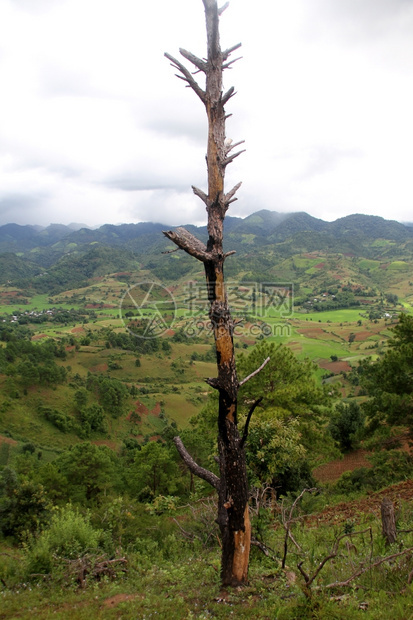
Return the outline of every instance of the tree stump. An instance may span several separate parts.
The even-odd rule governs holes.
[[[381,504],[382,533],[386,540],[388,545],[396,542],[397,535],[396,528],[394,510],[394,505],[388,498],[384,498]]]

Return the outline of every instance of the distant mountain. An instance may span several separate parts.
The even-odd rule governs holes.
[[[140,265],[132,252],[124,249],[104,246],[97,244],[83,254],[67,254],[46,270],[39,271],[39,267],[33,266],[28,260],[17,257],[12,254],[6,254],[0,255],[0,268],[3,268],[3,260],[8,268],[5,272],[8,276],[6,282],[2,276],[0,283],[9,283],[20,288],[33,289],[38,292],[52,294],[65,290],[86,286],[91,278],[93,278],[115,273],[135,272],[139,270]],[[7,262],[7,257],[13,257],[17,260],[14,265],[11,259]]]
[[[9,282],[23,279],[30,280],[37,276],[41,270],[38,266],[25,259],[20,257],[15,254],[10,252],[11,253],[6,253],[0,254],[0,285],[7,285]]]
[[[354,214],[336,220],[326,225],[324,231],[335,236],[354,235],[360,237],[375,239],[384,238],[399,241],[405,241],[413,236],[413,231],[405,225],[393,220],[387,220],[378,216]]]
[[[328,222],[315,218],[304,212],[282,213],[266,210],[261,210],[244,218],[228,216],[225,221],[225,246],[227,250],[236,250],[238,269],[242,271],[243,265],[238,261],[256,260],[271,248],[271,255],[285,256],[296,253],[323,250],[361,255],[370,258],[384,257],[388,251],[394,252],[394,244],[413,243],[413,227],[380,217],[356,214],[340,218],[333,222]],[[190,260],[186,261],[182,251],[174,255],[175,261],[166,263],[161,253],[175,246],[163,236],[162,231],[172,227],[161,223],[142,222],[144,223],[115,225],[107,224],[94,229],[84,227],[74,230],[78,225],[52,224],[45,228],[9,224],[0,227],[0,252],[19,254],[30,262],[29,273],[33,271],[33,264],[38,265],[38,271],[51,271],[66,257],[68,263],[73,262],[73,274],[78,276],[77,259],[82,263],[84,256],[94,249],[111,247],[130,252],[136,262],[138,258],[143,267],[152,270],[159,277],[173,277],[174,272],[181,274],[191,271]],[[208,240],[206,226],[198,227],[188,224],[187,229],[204,241]],[[118,255],[114,270],[126,270],[120,266]],[[385,244],[372,244],[377,239],[386,240]],[[104,256],[108,261],[107,269],[111,263],[110,253]],[[84,265],[79,267],[80,272],[86,276]],[[12,274],[9,260],[8,275]],[[15,274],[24,267],[21,263]],[[410,245],[405,247],[410,253]]]
[[[232,230],[233,233],[246,234],[252,234],[260,236],[266,236],[278,227],[282,221],[289,217],[289,214],[275,212],[267,210],[261,210],[239,220]]]
[[[290,214],[279,225],[274,232],[270,235],[269,239],[274,242],[288,239],[298,233],[307,232],[320,232],[326,229],[327,223],[320,219],[315,218],[304,212],[300,212],[296,213]]]

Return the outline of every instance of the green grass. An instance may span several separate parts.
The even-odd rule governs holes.
[[[307,526],[298,519],[291,527],[294,538],[300,546],[299,551],[290,540],[285,570],[280,567],[284,549],[284,530],[278,517],[266,512],[262,535],[271,552],[267,558],[256,548],[252,547],[248,586],[222,589],[219,583],[219,544],[205,549],[198,541],[191,543],[184,540],[176,525],[161,548],[150,542],[150,529],[146,534],[137,526],[136,534],[140,542],[122,554],[128,558],[128,572],[110,580],[105,578],[99,582],[89,579],[83,588],[64,577],[64,570],[49,581],[24,578],[25,551],[4,544],[0,545],[0,552],[4,560],[0,575],[4,582],[0,597],[0,617],[6,620],[37,618],[41,620],[48,618],[83,620],[91,618],[132,620],[159,617],[173,620],[214,618],[223,619],[231,618],[293,620],[309,619],[326,620],[352,620],[359,617],[369,620],[410,620],[413,616],[413,587],[406,584],[411,567],[408,556],[392,559],[374,568],[374,561],[413,546],[413,534],[403,534],[403,541],[387,550],[381,537],[379,519],[369,514],[357,514],[347,524],[354,532],[340,543],[336,557],[326,563],[309,591],[305,589],[304,580],[297,566],[300,561],[306,574],[312,575],[322,560],[328,556],[337,537],[344,533],[345,522]],[[328,584],[344,580],[362,566],[372,568],[345,587],[327,588]],[[402,511],[406,529],[412,526],[411,509]],[[191,517],[181,511],[185,528],[191,527]],[[311,512],[318,512],[315,504]]]
[[[375,270],[379,268],[380,266],[380,262],[378,261],[366,259],[363,259],[358,262],[359,267],[364,270],[367,269],[371,270]]]
[[[409,264],[403,261],[393,261],[388,267],[389,270],[396,271],[403,271],[409,268]]]
[[[321,321],[322,323],[330,321],[333,323],[349,323],[356,322],[360,319],[364,320],[361,316],[361,312],[363,312],[363,308],[350,308],[348,309],[340,309],[322,312],[318,312],[305,315],[296,312],[294,316],[301,319],[312,323]]]

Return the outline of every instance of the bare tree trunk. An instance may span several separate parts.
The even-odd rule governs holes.
[[[234,325],[230,312],[224,282],[224,262],[226,258],[223,249],[223,225],[226,212],[241,184],[236,185],[228,194],[224,192],[225,167],[243,151],[230,155],[231,151],[242,142],[231,145],[231,141],[226,140],[225,129],[226,116],[224,106],[235,92],[232,86],[224,95],[222,88],[222,71],[235,61],[227,62],[231,53],[240,47],[240,43],[225,51],[221,51],[219,36],[219,17],[228,5],[218,9],[216,0],[203,0],[205,10],[208,52],[206,61],[181,48],[180,53],[206,76],[205,91],[200,87],[191,74],[178,60],[168,54],[164,54],[180,73],[179,77],[191,87],[205,105],[208,121],[207,167],[208,173],[208,194],[193,186],[194,193],[202,199],[206,206],[208,215],[208,241],[206,245],[183,228],[163,233],[180,248],[204,263],[207,288],[210,306],[209,315],[213,328],[217,357],[218,377],[206,381],[219,392],[218,426],[218,448],[220,471],[220,481],[211,478],[212,474],[197,466],[186,451],[180,439],[174,439],[178,449],[191,471],[207,480],[219,491],[218,520],[222,536],[222,555],[221,576],[223,585],[239,585],[247,582],[251,534],[248,506],[248,490],[244,444],[247,436],[239,437],[237,415],[237,397],[239,385],[237,377],[234,353],[233,336]]]
[[[397,535],[393,503],[387,498],[384,498],[381,504],[382,533],[386,540],[388,545],[396,542]]]

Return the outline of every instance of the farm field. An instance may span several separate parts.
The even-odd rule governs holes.
[[[59,433],[42,412],[42,407],[53,407],[71,420],[78,419],[73,398],[76,391],[91,376],[111,378],[125,385],[130,393],[124,403],[121,416],[109,417],[107,434],[92,433],[91,441],[105,442],[118,449],[129,436],[141,441],[157,437],[170,423],[184,429],[206,402],[208,389],[204,379],[215,375],[215,354],[212,349],[213,340],[205,315],[198,306],[196,317],[191,317],[187,307],[188,283],[184,278],[169,287],[169,292],[176,300],[175,318],[157,341],[154,348],[128,330],[128,322],[136,316],[142,321],[151,322],[153,307],[130,304],[128,317],[122,304],[130,285],[133,294],[138,293],[129,274],[125,281],[117,274],[92,278],[86,287],[64,291],[53,296],[36,294],[22,303],[21,292],[0,286],[0,300],[8,299],[0,308],[0,314],[6,322],[12,320],[30,330],[32,342],[42,344],[49,339],[66,344],[66,359],[58,362],[67,372],[67,383],[52,387],[28,387],[16,398],[10,398],[12,377],[0,376],[0,433],[24,444],[34,433],[42,446],[60,450],[79,440],[74,432]],[[263,339],[287,346],[301,360],[308,358],[315,363],[315,373],[320,381],[340,382],[343,397],[356,394],[346,377],[361,359],[370,356],[374,359],[385,349],[400,310],[411,312],[410,297],[406,296],[379,318],[371,319],[367,305],[316,312],[292,307],[284,318],[277,312],[264,316],[248,313],[247,319],[236,325],[234,340],[236,355]],[[305,257],[295,262],[298,268],[315,268],[321,257]],[[239,299],[248,304],[248,287],[241,285]],[[115,338],[126,336],[132,344],[120,346]],[[362,267],[373,268],[376,263],[367,261]],[[150,275],[143,273],[135,274],[138,280]],[[90,395],[89,404],[96,402]],[[372,298],[371,303],[376,304],[378,299]],[[134,297],[125,297],[130,303]],[[158,291],[162,301],[162,288]]]

